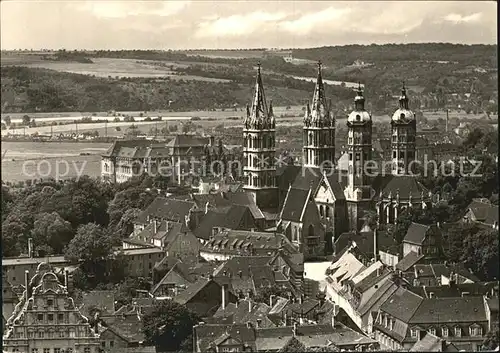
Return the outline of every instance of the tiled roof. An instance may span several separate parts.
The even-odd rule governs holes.
[[[193,297],[206,287],[209,283],[213,282],[213,280],[208,278],[200,278],[194,283],[189,286],[183,291],[176,296],[175,296],[173,300],[178,303],[184,305],[190,301]]]
[[[122,148],[129,148],[133,149],[136,147],[142,147],[151,146],[152,142],[148,140],[117,140],[113,142],[113,143],[108,149],[106,152],[104,152],[102,156],[107,157],[117,156]]]
[[[408,323],[422,302],[423,298],[400,286],[383,305],[382,303],[380,310],[385,312],[394,317],[397,318],[405,323]]]
[[[46,257],[24,257],[6,258],[2,258],[2,267],[8,266],[21,265],[25,265],[34,264],[32,265],[43,263],[57,264],[57,265],[69,263],[70,262],[63,257],[65,256],[48,256]]]
[[[365,315],[368,311],[378,311],[380,305],[382,305],[399,287],[391,280],[389,280],[384,282],[368,300],[364,303],[360,304],[357,310],[361,315]]]
[[[106,327],[130,343],[135,342],[141,342],[145,340],[145,336],[143,330],[143,322],[139,319],[137,315],[116,315],[103,318],[102,319]]]
[[[340,235],[335,242],[335,247],[337,252],[341,251],[350,245],[353,240],[356,244],[356,247],[364,254],[369,256],[373,256],[374,252],[374,236],[373,232],[361,232],[357,233],[353,232],[347,232]],[[377,246],[378,250],[383,250],[397,244],[395,240],[386,232],[382,231],[377,231]]]
[[[408,229],[403,241],[409,243],[418,245],[422,245],[424,241],[428,231],[430,228],[430,226],[416,223],[412,221],[412,223]]]
[[[433,323],[437,324],[454,323],[479,322],[488,320],[487,309],[483,297],[453,297],[449,298],[437,298],[423,299],[421,303],[409,321],[414,324],[428,324]]]
[[[89,317],[91,309],[99,309],[101,313],[101,316],[106,316],[115,314],[115,291],[99,290],[94,290],[89,292],[82,292],[81,304],[80,311],[84,316]]]
[[[195,146],[199,147],[204,146],[210,142],[210,141],[209,137],[205,137],[188,134],[177,134],[171,141],[167,143],[167,146],[172,147],[195,147]]]
[[[425,257],[423,254],[419,255],[415,252],[411,251],[399,261],[396,265],[396,269],[405,272],[407,271]]]
[[[250,210],[255,220],[264,219],[265,217],[260,208],[256,205],[255,201],[250,193],[246,192],[238,192],[234,193],[228,193],[226,196],[227,198],[232,204],[237,205],[247,206]]]
[[[151,291],[152,294],[156,293],[156,292],[161,286],[165,284],[171,273],[171,272],[175,272],[176,273],[188,282],[194,283],[195,282],[195,278],[190,272],[190,271],[189,267],[185,264],[181,262],[177,262],[165,275],[155,286]]]
[[[498,282],[480,282],[478,283],[456,283],[444,285],[436,286],[425,286],[409,287],[409,289],[420,296],[429,298],[431,295],[436,298],[449,297],[461,297],[463,292],[468,296],[480,296],[490,294],[494,291],[495,286],[498,286]]]
[[[376,177],[373,185],[374,189],[375,187],[377,198],[381,189],[383,197],[388,197],[390,193],[395,201],[398,192],[399,194],[400,200],[408,200],[411,195],[413,201],[420,200],[423,192],[424,198],[428,196],[428,190],[413,176],[401,176],[385,175]]]
[[[171,221],[181,222],[185,222],[185,216],[189,214],[189,212],[196,204],[192,201],[188,201],[175,199],[171,198],[157,197],[146,209],[139,214],[138,219],[139,222],[146,223],[147,221],[147,216],[154,217]]]
[[[295,247],[284,235],[277,233],[258,232],[237,230],[225,230],[211,237],[202,247],[203,251],[239,254],[246,253],[249,255],[270,255],[281,248],[285,249],[285,252],[291,254],[299,252]]]
[[[412,352],[441,352],[445,343],[443,339],[429,333],[426,333],[424,337],[420,340],[416,342],[414,346],[408,351]]]
[[[474,218],[478,221],[492,226],[496,223],[498,224],[499,211],[497,205],[492,205],[491,203],[480,200],[474,199],[468,207],[468,208],[473,214]]]
[[[296,222],[302,222],[302,217],[303,211],[309,201],[310,192],[309,190],[301,189],[290,188],[287,194],[283,208],[281,214],[281,219]]]

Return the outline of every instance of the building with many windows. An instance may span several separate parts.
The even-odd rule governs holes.
[[[64,286],[47,263],[41,263],[38,267],[35,275],[30,280],[28,270],[25,274],[25,289],[22,299],[16,306],[6,323],[6,330],[3,336],[3,352],[36,353],[97,353],[101,350],[98,331],[90,325],[88,318],[82,315],[75,305],[67,290],[70,275],[66,272]]]

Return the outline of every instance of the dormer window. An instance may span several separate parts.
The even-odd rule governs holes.
[[[429,331],[430,334],[435,335],[436,335],[436,329],[434,328],[430,328]]]
[[[449,334],[448,329],[447,327],[443,327],[441,331],[442,335],[442,337],[448,337]]]
[[[470,336],[482,336],[482,328],[478,325],[471,325],[473,326],[469,327],[469,332]]]
[[[412,328],[411,331],[411,337],[414,338],[418,338],[418,329],[416,328]]]
[[[458,327],[455,327],[454,331],[454,335],[457,337],[461,337],[461,328],[457,326]]]

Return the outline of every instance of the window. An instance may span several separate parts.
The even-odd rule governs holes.
[[[352,161],[353,159],[353,153],[351,152],[349,152],[349,160]]]
[[[75,337],[75,333],[74,329],[70,329],[69,332],[69,337],[73,338]]]
[[[356,153],[356,161],[359,161],[360,159],[360,153]]]
[[[73,353],[73,349],[71,348],[67,348],[66,353]]]
[[[64,321],[64,314],[60,313],[58,315],[58,322],[61,323]]]
[[[430,328],[429,331],[430,334],[435,335],[436,335],[436,331],[435,328]]]
[[[455,335],[457,337],[461,337],[461,328],[459,327],[455,327],[455,331],[454,329]]]
[[[448,337],[448,329],[447,327],[443,327],[442,330],[442,337]]]
[[[475,325],[475,326],[469,328],[470,337],[471,336],[481,336],[482,334],[481,330],[482,331],[480,327]]]
[[[52,314],[48,314],[48,321],[51,322],[54,320],[54,315]]]
[[[90,353],[90,348],[89,347],[85,347],[84,349],[84,353]]]
[[[63,338],[67,335],[65,335],[65,331],[59,331],[59,338]]]
[[[114,347],[114,341],[110,341],[109,344],[110,347]]]
[[[396,151],[393,151],[393,158],[396,158]]]
[[[418,338],[418,330],[414,328],[412,329],[411,330],[411,337],[414,338]]]
[[[50,353],[50,348],[44,348],[43,351],[43,353]]]
[[[54,353],[61,353],[61,349],[59,348],[54,348]]]
[[[37,313],[37,320],[39,321],[43,321],[43,314],[39,313],[38,315]]]
[[[36,348],[32,348],[31,351],[31,353],[38,353],[38,349]]]
[[[28,331],[28,338],[33,338],[34,336],[34,332],[32,331]]]
[[[47,306],[53,306],[54,302],[53,303],[53,299],[48,299],[47,302]]]
[[[39,331],[38,334],[38,338],[44,338],[44,332],[43,331]]]

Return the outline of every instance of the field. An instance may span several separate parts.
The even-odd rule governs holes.
[[[3,66],[18,65],[35,68],[43,68],[57,71],[88,75],[93,75],[97,77],[106,77],[118,78],[123,77],[132,78],[139,77],[156,78],[163,78],[168,77],[173,80],[190,80],[220,82],[229,82],[229,80],[198,76],[184,75],[180,75],[171,69],[187,67],[189,63],[163,62],[148,60],[125,59],[105,58],[92,58],[93,63],[86,63],[42,60],[42,56],[33,54],[15,55],[11,54],[7,55],[2,55],[1,63]]]
[[[192,51],[187,51],[183,53],[189,56],[201,56],[209,58],[215,58],[236,59],[261,58],[265,57],[264,56],[264,50],[200,50],[198,51],[194,50]]]

